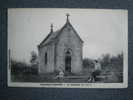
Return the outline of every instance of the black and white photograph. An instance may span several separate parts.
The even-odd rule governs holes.
[[[128,78],[128,11],[124,9],[86,9],[46,8],[9,8],[8,11],[8,64],[7,68],[8,84],[9,87],[40,87],[75,88],[128,88]]]

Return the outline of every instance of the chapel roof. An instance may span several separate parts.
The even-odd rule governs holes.
[[[75,32],[76,34],[82,42],[83,42],[83,41],[77,33],[76,31],[71,24],[68,18],[69,14],[67,14],[67,20],[63,27],[60,29],[54,32],[53,31],[53,26],[51,23],[51,31],[50,32],[46,37],[38,46],[38,47],[42,47],[40,46],[48,44],[52,42],[61,34],[63,29],[68,25],[71,27],[72,27],[72,28]]]

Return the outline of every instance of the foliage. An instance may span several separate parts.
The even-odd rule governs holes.
[[[36,64],[37,62],[37,53],[34,51],[32,51],[31,54],[31,60],[30,61],[32,65]]]
[[[88,58],[84,58],[83,61],[83,67],[86,68],[93,68],[94,67],[93,60]]]
[[[102,57],[98,59],[99,63],[100,63],[102,68],[101,73],[102,74],[104,75],[102,76],[106,76],[109,78],[105,81],[108,82],[122,82],[123,80],[123,53],[121,53],[115,56],[111,56],[108,54],[103,55]],[[91,72],[95,71],[90,69],[94,69],[94,62],[93,64],[94,60],[92,59],[86,58],[84,59],[83,60],[83,65],[84,71],[85,73],[87,69],[88,71],[86,72],[92,71],[89,73],[93,73]]]
[[[11,59],[11,74],[17,75],[26,74],[37,74],[38,69],[36,68],[38,67],[32,67],[28,64],[25,62],[18,61]]]
[[[112,57],[108,54],[103,56],[101,62],[102,67],[105,71],[105,69],[114,70],[112,69],[122,72],[123,70],[123,53],[120,54],[116,55],[118,56],[112,56]]]

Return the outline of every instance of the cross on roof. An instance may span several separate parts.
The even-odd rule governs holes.
[[[67,17],[67,22],[68,20],[69,15],[70,16],[68,12],[66,15]]]
[[[51,32],[53,32],[53,24],[51,24]]]
[[[53,29],[53,24],[51,24],[51,29]]]

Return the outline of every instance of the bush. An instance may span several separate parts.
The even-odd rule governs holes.
[[[93,60],[88,58],[84,58],[86,59],[83,59],[83,67],[86,68],[94,68]]]
[[[24,62],[17,61],[13,60],[11,60],[11,74],[15,75],[26,74],[24,75],[31,74],[38,74],[38,65],[34,66],[31,66],[27,64]]]

